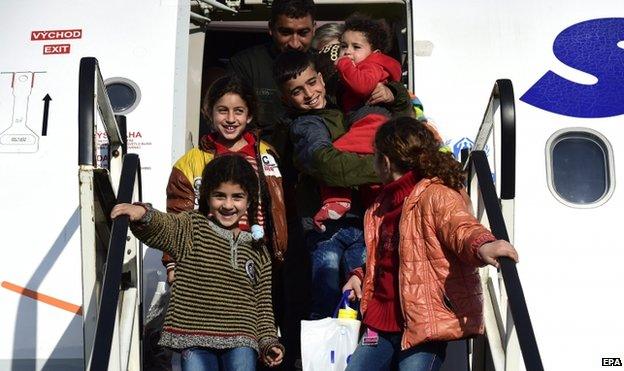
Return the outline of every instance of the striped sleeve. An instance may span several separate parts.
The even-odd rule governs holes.
[[[131,229],[133,233],[140,241],[153,248],[166,252],[174,257],[175,261],[181,261],[192,247],[192,214],[188,212],[177,214],[170,214],[161,212],[151,208],[148,212],[153,214],[148,223],[131,223]]]

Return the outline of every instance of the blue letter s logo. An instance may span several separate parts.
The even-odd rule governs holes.
[[[568,116],[590,118],[609,117],[624,114],[624,50],[617,45],[619,41],[624,41],[624,18],[606,18],[586,21],[571,26],[561,32],[554,41],[553,52],[559,60],[571,67],[593,75],[598,79],[598,83],[593,85],[584,85],[567,80],[550,70],[530,88],[519,100],[548,111]]]

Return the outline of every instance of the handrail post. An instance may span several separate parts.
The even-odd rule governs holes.
[[[107,264],[101,292],[96,333],[92,355],[87,368],[92,371],[108,370],[111,351],[111,344],[115,328],[118,324],[117,313],[120,293],[121,277],[128,233],[129,221],[127,216],[122,216],[115,219],[112,226],[108,254],[106,260]],[[140,182],[140,165],[138,156],[134,154],[127,154],[124,159],[117,201],[121,203],[132,203],[136,182]],[[137,259],[143,258],[137,255]]]
[[[111,150],[115,150],[123,144],[122,136],[106,91],[97,60],[92,57],[85,57],[80,60],[79,75],[78,127],[79,139],[78,137],[79,148],[79,165],[96,165],[95,156],[96,150],[95,140],[96,118],[96,114],[100,115],[106,132]]]
[[[515,264],[511,259],[503,257],[499,259],[501,273],[504,278],[504,284],[508,297],[509,306],[518,336],[523,357],[527,370],[536,371],[543,370],[541,358],[533,330],[524,295]],[[498,239],[509,240],[505,224],[494,184],[491,178],[491,172],[485,151],[472,151],[471,156],[471,162],[478,180],[481,193],[492,232]]]
[[[82,276],[83,327],[83,352],[85,367],[88,359],[90,359],[94,341],[97,318],[97,271],[95,217],[95,209],[93,193],[94,185],[94,171],[96,163],[95,154],[95,112],[97,108],[97,101],[95,97],[95,93],[97,62],[94,58],[83,58],[80,63],[79,72],[78,132],[78,148],[80,217]]]
[[[498,98],[500,107],[501,137],[501,193],[500,198],[506,200],[511,200],[515,198],[516,151],[516,129],[515,100],[513,88],[511,81],[507,79],[495,81],[498,88]]]

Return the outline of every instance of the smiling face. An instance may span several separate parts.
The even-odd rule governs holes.
[[[214,221],[224,228],[236,231],[238,230],[238,224],[240,219],[247,211],[249,204],[248,194],[243,189],[240,185],[230,182],[224,182],[210,192],[209,197],[209,211]]]
[[[319,109],[324,108],[326,104],[326,100],[325,96],[326,92],[324,82],[321,74],[314,70],[313,66],[309,66],[295,78],[287,81],[282,86],[282,93],[288,104],[301,111],[307,111],[313,109]]]
[[[340,56],[345,56],[351,59],[357,64],[373,53],[372,47],[368,40],[362,32],[348,30],[343,33],[341,40],[341,47]]]
[[[221,136],[225,141],[229,147],[235,146],[239,141],[243,140],[242,135],[252,118],[249,114],[249,111],[246,103],[238,94],[232,93],[225,93],[214,105],[212,111],[212,121],[214,128]]]
[[[307,51],[311,43],[314,33],[314,22],[310,14],[300,18],[291,18],[285,15],[278,15],[274,24],[270,24],[269,33],[272,37],[275,45],[280,52],[288,50],[296,50]]]

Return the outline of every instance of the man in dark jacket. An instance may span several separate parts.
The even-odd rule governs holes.
[[[275,59],[279,53],[288,50],[297,50],[307,52],[310,48],[315,29],[315,10],[313,0],[274,0],[271,6],[271,16],[268,23],[268,32],[272,39],[271,42],[251,47],[232,56],[229,62],[228,70],[240,76],[253,87],[258,97],[258,112],[255,118],[256,124],[262,129],[261,138],[273,145],[280,155],[283,155],[283,150],[286,145],[278,134],[274,134],[274,127],[288,121],[278,88],[272,76],[272,72]],[[393,90],[380,83],[371,96],[370,104],[386,103],[394,101]]]
[[[284,119],[285,115],[277,86],[272,77],[272,71],[274,60],[279,53],[288,50],[295,50],[308,51],[314,32],[315,23],[314,18],[314,4],[312,0],[276,0],[272,2],[271,17],[268,23],[268,31],[272,38],[272,42],[252,47],[239,52],[230,59],[228,69],[240,76],[254,88],[258,97],[259,109],[256,119],[256,123],[262,130],[262,138],[269,140],[276,122]]]

